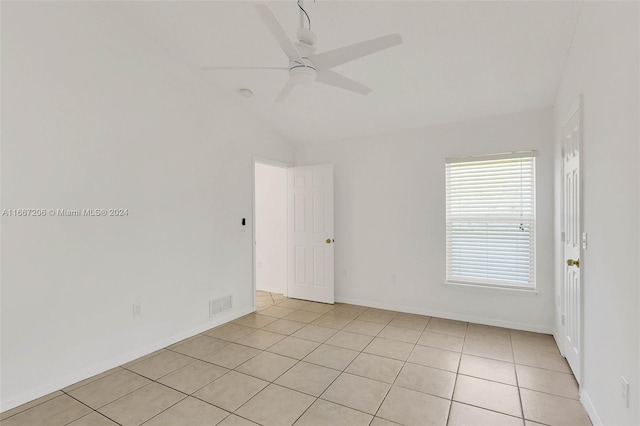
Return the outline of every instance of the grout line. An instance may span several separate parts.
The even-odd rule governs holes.
[[[180,344],[185,344],[201,335],[216,339],[225,343],[225,345],[203,355],[205,356],[220,350],[232,343],[259,351],[256,355],[246,360],[234,368],[228,368],[200,358],[182,353],[175,350],[179,345],[173,343],[174,348],[170,349],[168,347],[160,349],[172,352],[191,359],[188,363],[155,379],[150,378],[129,369],[140,363],[160,355],[160,353],[151,357],[147,356],[140,357],[140,361],[126,364],[132,364],[127,367],[121,366],[115,367],[113,373],[117,372],[117,368],[127,371],[143,378],[150,382],[109,402],[98,409],[94,409],[85,404],[65,391],[61,390],[62,394],[25,410],[20,411],[9,417],[7,419],[15,416],[61,396],[66,395],[86,406],[100,415],[109,418],[97,410],[120,400],[152,383],[155,383],[180,393],[184,396],[175,403],[156,414],[147,421],[170,409],[177,404],[189,397],[191,397],[208,404],[220,408],[226,412],[230,412],[229,411],[210,402],[206,401],[193,395],[197,392],[233,371],[244,375],[236,369],[263,353],[268,353],[294,360],[295,362],[281,373],[274,380],[270,381],[256,377],[257,379],[262,380],[268,383],[265,387],[238,407],[239,408],[232,413],[238,417],[245,418],[234,413],[258,395],[271,384],[315,398],[313,402],[308,406],[296,420],[303,416],[319,399],[369,415],[373,415],[371,414],[339,403],[323,399],[322,396],[342,375],[348,374],[385,384],[389,387],[372,417],[372,422],[377,416],[380,409],[384,404],[391,390],[396,384],[398,378],[407,364],[415,364],[408,361],[411,355],[418,346],[451,352],[459,355],[457,368],[455,372],[431,366],[424,366],[431,368],[456,374],[451,397],[448,399],[450,404],[447,416],[447,424],[450,417],[453,400],[458,378],[461,374],[460,369],[462,357],[465,353],[464,348],[467,338],[470,323],[464,321],[465,327],[465,333],[462,337],[463,343],[459,352],[449,350],[436,347],[418,344],[418,342],[426,332],[456,337],[457,336],[428,329],[429,325],[435,317],[429,317],[424,326],[419,331],[417,328],[392,326],[406,330],[416,331],[420,333],[418,339],[413,343],[379,336],[401,313],[392,311],[363,307],[363,309],[357,308],[358,314],[354,317],[350,315],[343,316],[332,312],[343,306],[343,304],[336,304],[332,309],[323,312],[309,311],[304,308],[310,305],[305,305],[301,308],[287,308],[293,310],[289,315],[298,312],[319,314],[319,316],[312,321],[303,325],[300,329],[296,330],[289,334],[279,333],[274,333],[285,337],[264,349],[256,348],[233,341],[206,335],[206,331],[183,340]],[[338,372],[337,376],[325,387],[320,396],[313,395],[285,386],[274,383],[281,377],[302,362],[309,363],[333,370]],[[224,368],[226,371],[220,376],[208,383],[200,387],[190,394],[158,381],[164,377],[174,373],[198,360],[219,368]],[[396,374],[391,383],[386,382],[346,371],[355,361],[362,354],[366,354],[396,361],[401,361],[402,365]],[[324,365],[311,362],[305,359],[323,345],[325,345],[333,347],[356,352],[355,356],[342,370]],[[318,344],[316,348],[300,359],[285,355],[276,354],[268,350],[288,337],[293,337],[298,338]],[[393,343],[408,344],[413,346],[404,360],[400,360],[386,356],[373,353],[363,352],[378,338],[386,340]],[[355,333],[367,337],[371,339],[360,351],[349,348],[345,348],[326,342],[341,331]],[[295,336],[293,335],[309,325],[334,330],[334,333],[328,338],[321,342]],[[383,327],[373,335],[345,329],[356,320],[378,325]],[[345,325],[340,328],[328,327],[312,323],[321,319],[326,316],[333,316],[337,318],[343,318],[348,321]],[[517,375],[512,336],[511,329],[507,329],[509,332],[509,342],[513,359],[510,363],[512,364],[516,378],[516,384],[520,401],[520,407],[523,420],[524,418],[524,413],[520,391],[520,387]],[[236,323],[230,321],[213,328],[218,328],[232,323],[240,326],[249,327],[254,329],[250,334],[263,329],[269,325],[284,318],[261,314],[258,311],[248,315],[263,315],[275,320],[259,327],[253,326],[248,326]],[[274,298],[273,293],[269,293],[274,307],[292,299],[284,298],[278,302]],[[110,376],[110,374],[88,382],[81,386],[70,391],[74,391],[102,379]],[[385,319],[391,317],[388,321],[384,322],[370,321],[369,318],[376,318],[376,314]],[[527,366],[533,368],[537,368],[553,372],[571,375],[571,373],[567,373],[534,366]],[[539,391],[533,390],[533,391],[564,398],[571,400],[576,400],[571,398]],[[344,305],[344,309],[347,309],[346,313],[356,309],[349,305]],[[413,389],[409,389],[423,394],[445,399],[441,397]],[[479,408],[506,415],[508,414],[493,410],[488,409],[484,407]],[[494,358],[480,356],[478,357],[499,361]],[[486,379],[477,378],[494,382],[496,381]],[[472,356],[477,356],[479,355],[465,354]],[[246,374],[251,377],[255,377],[250,374]],[[502,384],[508,385],[501,382],[495,382]],[[472,404],[465,404],[472,406]]]

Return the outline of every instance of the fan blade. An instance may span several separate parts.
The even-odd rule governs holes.
[[[241,66],[221,66],[219,67],[215,66],[210,67],[202,67],[201,69],[206,71],[217,70],[240,70],[244,69],[255,70],[287,70],[290,68],[284,67],[263,67]]]
[[[358,43],[315,55],[310,59],[317,70],[326,70],[334,67],[377,52],[397,45],[402,43],[402,37],[398,34],[392,34]]]
[[[264,5],[255,5],[256,10],[282,49],[289,59],[289,60],[303,64],[303,60],[295,47],[286,34],[284,30],[270,10]]]
[[[275,102],[281,102],[289,95],[293,88],[294,88],[295,84],[290,78],[285,85],[281,90],[278,96],[275,100]]]
[[[359,83],[333,71],[328,70],[324,70],[317,73],[316,80],[314,81],[328,85],[333,86],[360,94],[366,95],[373,90]]]

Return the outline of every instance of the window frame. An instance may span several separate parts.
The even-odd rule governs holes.
[[[537,190],[536,186],[537,174],[537,151],[519,151],[513,152],[463,157],[445,158],[445,256],[446,260],[445,271],[445,284],[468,288],[524,294],[530,293],[537,294],[537,243],[536,239],[537,231]],[[522,215],[524,209],[520,208],[519,217],[494,216],[486,215],[473,218],[473,222],[467,217],[457,216],[451,212],[451,187],[450,164],[473,163],[476,167],[483,162],[493,162],[513,159],[525,159],[531,162],[530,174],[525,175],[532,181],[526,188],[531,188],[531,199],[527,201],[531,206],[531,214]],[[501,223],[513,225],[517,223],[521,224],[525,222],[530,224],[528,243],[529,256],[528,281],[508,280],[501,280],[487,277],[490,275],[488,267],[486,278],[457,275],[453,272],[452,263],[452,228],[458,218],[457,224],[471,223],[484,224],[488,227],[497,223]],[[525,189],[524,184],[519,190]],[[493,265],[499,265],[499,260]]]

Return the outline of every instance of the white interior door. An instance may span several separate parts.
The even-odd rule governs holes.
[[[334,303],[334,243],[333,196],[333,165],[319,165],[318,166],[296,167],[287,169],[288,225],[288,297],[327,303]]]
[[[581,379],[581,341],[582,337],[581,304],[582,297],[580,268],[581,246],[581,200],[580,151],[582,134],[581,127],[581,109],[579,104],[573,110],[563,129],[563,166],[564,193],[563,202],[564,242],[563,246],[564,274],[563,296],[564,302],[564,348],[565,356],[579,384]]]

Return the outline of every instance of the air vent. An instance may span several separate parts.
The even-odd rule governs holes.
[[[216,299],[209,300],[209,316],[212,317],[220,313],[232,309],[232,297],[233,296],[229,295],[224,297]]]

